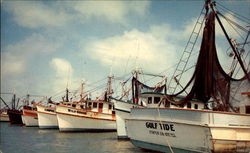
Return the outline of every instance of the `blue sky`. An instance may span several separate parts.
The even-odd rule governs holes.
[[[126,74],[130,75],[131,71],[136,68],[141,68],[144,72],[157,73],[164,72],[164,75],[171,76],[171,71],[164,71],[168,68],[174,66],[178,61],[190,34],[196,19],[200,12],[203,5],[203,1],[193,0],[184,0],[178,1],[172,0],[160,1],[101,1],[24,1],[20,0],[16,1],[11,1],[1,0],[1,92],[15,92],[20,96],[27,94],[27,93],[51,96],[65,89],[67,85],[71,90],[79,88],[82,79],[87,83],[87,88],[91,88],[90,84],[103,79],[109,75],[111,70],[114,76],[122,76]],[[250,18],[250,1],[244,1],[218,0],[219,3],[236,12]],[[226,56],[222,54],[221,61],[226,63]],[[222,52],[224,45],[220,44],[217,48]],[[218,35],[218,40],[222,35],[221,30]]]

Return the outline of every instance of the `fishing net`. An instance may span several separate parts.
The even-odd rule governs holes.
[[[161,94],[159,93],[163,94],[166,93],[166,85],[163,85],[154,87],[150,87],[144,84],[138,80],[134,77],[132,79],[132,89],[133,103],[138,104],[139,94],[142,93],[158,93]]]
[[[238,107],[241,106],[246,105],[247,101],[247,96],[242,96],[241,93],[243,92],[250,91],[250,82],[249,78],[250,74],[249,71],[242,79],[234,79],[224,71],[219,62],[216,49],[215,40],[215,16],[214,12],[210,12],[210,13],[207,17],[205,26],[204,28],[202,41],[198,58],[194,73],[191,79],[183,89],[183,90],[174,95],[168,95],[171,96],[176,96],[182,93],[189,87],[191,87],[190,91],[182,102],[183,103],[187,103],[190,99],[195,99],[199,100],[203,102],[207,102],[212,99],[215,103],[215,109],[219,110],[224,111],[232,110],[237,112]]]

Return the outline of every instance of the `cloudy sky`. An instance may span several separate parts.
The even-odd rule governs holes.
[[[171,76],[171,70],[177,63],[190,35],[195,22],[205,2],[196,0],[180,0],[150,1],[146,0],[140,1],[93,0],[87,1],[43,1],[1,0],[1,92],[16,92],[20,97],[28,93],[41,95],[52,96],[64,90],[68,86],[71,90],[79,88],[81,80],[85,81],[89,89],[93,88],[91,85],[99,80],[106,82],[107,76],[111,73],[116,77],[131,75],[131,71],[137,68],[149,73],[158,73],[162,72],[163,75]],[[246,17],[250,18],[250,1],[244,0],[232,1],[234,0],[217,0],[220,4]],[[221,61],[225,63],[227,57],[222,54]],[[225,12],[230,19],[236,21],[238,20]],[[224,52],[222,48],[222,43],[217,47],[219,51]],[[224,34],[218,31],[218,40]],[[232,33],[236,38],[240,37]]]

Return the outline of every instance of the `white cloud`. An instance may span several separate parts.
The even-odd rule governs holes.
[[[34,34],[29,37],[15,44],[6,46],[6,47],[2,49],[1,58],[1,74],[5,77],[7,77],[11,75],[17,75],[22,73],[25,72],[28,63],[31,58],[39,58],[39,56],[45,56],[50,53],[55,51],[61,46],[61,42],[52,42],[47,38],[42,35],[38,34]]]
[[[58,58],[54,58],[51,60],[51,64],[55,71],[56,76],[59,77],[63,77],[64,79],[65,75],[67,79],[67,76],[71,73],[73,73],[73,70],[71,64],[67,61],[63,59]]]
[[[85,1],[63,2],[64,3],[58,2],[54,3],[37,1],[6,1],[2,4],[6,10],[12,13],[16,22],[20,25],[24,27],[32,28],[36,28],[45,27],[45,28],[52,27],[56,27],[63,26],[67,24],[75,21],[79,22],[80,21],[83,23],[96,16],[99,19],[103,19],[113,23],[118,23],[127,24],[129,14],[137,15],[142,16],[146,14],[148,9],[150,5],[150,1]]]
[[[87,51],[89,56],[102,64],[107,67],[112,66],[115,72],[118,73],[127,68],[130,71],[135,68],[138,67],[149,72],[159,72],[163,70],[177,62],[176,52],[178,47],[171,43],[174,38],[171,37],[173,34],[170,28],[165,28],[168,27],[164,25],[162,26],[157,26],[153,27],[147,32],[142,32],[135,29],[130,31],[124,32],[123,35],[119,35],[111,37],[104,39],[94,41],[84,48],[82,49]],[[166,34],[171,33],[170,36]],[[128,65],[125,64],[129,61]]]
[[[3,5],[7,7],[7,9],[13,13],[15,21],[20,25],[25,27],[32,28],[36,28],[48,26],[57,27],[63,25],[68,22],[71,18],[68,14],[63,11],[59,10],[56,10],[43,4],[42,2],[38,1],[9,1],[11,2],[5,1],[7,2],[3,2]]]
[[[13,55],[10,53],[3,53],[1,59],[1,72],[2,76],[15,75],[19,74],[25,71],[26,67],[25,68],[26,62],[24,58],[19,58],[18,55]]]
[[[142,16],[146,14],[149,7],[150,3],[149,1],[79,1],[74,3],[73,8],[80,13],[79,15],[81,19],[89,19],[93,17],[102,18],[100,19],[105,19],[114,23],[119,23],[126,24],[128,19],[128,15],[130,14]]]
[[[81,79],[76,76],[78,75],[74,74],[74,70],[71,64],[71,63],[64,59],[60,58],[53,58],[50,62],[51,68],[54,70],[52,76],[53,78],[51,82],[52,82],[52,93],[55,93],[61,90],[66,88],[67,87],[71,89],[75,89],[79,88]]]

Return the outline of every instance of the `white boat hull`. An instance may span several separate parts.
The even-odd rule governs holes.
[[[170,152],[170,147],[175,152],[191,151],[194,152],[250,152],[250,115],[241,115],[211,112],[207,111],[197,111],[178,109],[158,109],[152,108],[150,109],[132,109],[131,114],[131,118],[126,120],[126,124],[128,135],[132,143],[137,146],[142,148],[165,152]]]
[[[57,119],[56,114],[51,114],[42,112],[38,112],[38,120],[39,128],[48,129],[58,128],[58,123]]]
[[[116,114],[116,119],[117,135],[118,139],[128,139],[127,133],[125,125],[125,119],[128,119],[130,115],[130,108],[132,108],[132,107],[137,105],[130,103],[117,100],[113,100],[114,102]]]
[[[122,111],[118,110],[116,110],[116,121],[117,131],[117,135],[118,139],[128,139],[127,133],[125,125],[125,119],[129,118],[129,113],[127,112]]]
[[[55,111],[55,107],[51,107],[45,106],[39,104],[35,104],[37,109],[38,119],[39,128],[48,129],[58,128],[58,122]]]
[[[22,119],[24,124],[26,124],[24,125],[30,127],[37,126],[38,126],[38,118],[36,117],[24,115],[22,115]]]
[[[74,116],[66,114],[57,113],[57,117],[59,125],[59,130],[62,131],[115,131],[116,129],[116,124],[114,120],[107,120],[94,118],[88,117],[78,116]]]
[[[62,105],[57,105],[56,107],[56,111],[59,128],[60,131],[116,131],[116,124],[115,115],[113,114],[94,112],[90,111],[86,111],[78,109],[75,108]]]
[[[116,129],[116,124],[114,120],[106,120],[94,118],[79,116],[74,116],[66,114],[57,113],[57,117],[59,125],[59,130],[62,131],[115,131]]]
[[[3,122],[9,122],[10,120],[9,121],[9,116],[6,114],[0,114],[0,121]]]

